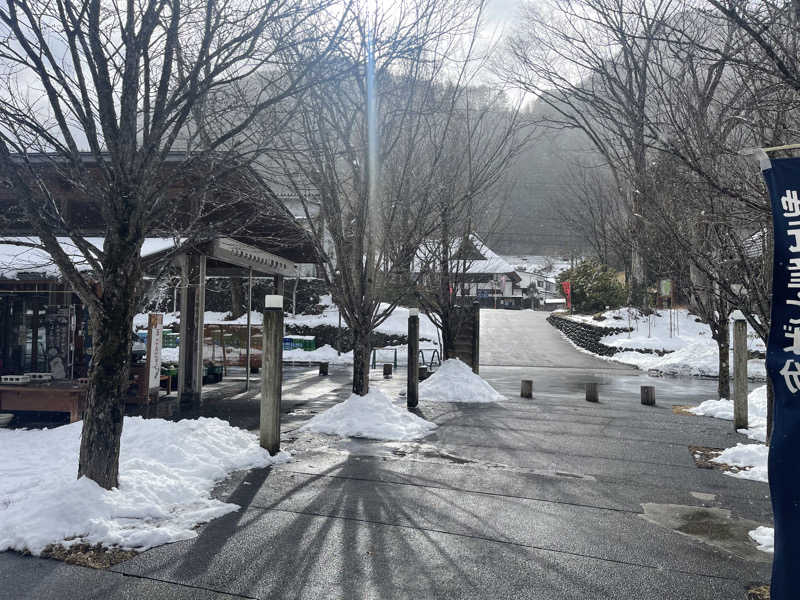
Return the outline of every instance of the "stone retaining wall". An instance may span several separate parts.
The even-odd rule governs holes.
[[[549,323],[561,331],[574,343],[578,346],[598,355],[607,356],[612,356],[624,349],[608,346],[600,342],[601,338],[609,335],[631,331],[631,329],[624,327],[616,328],[600,327],[586,323],[579,322],[571,319],[562,317],[552,313],[547,319]]]

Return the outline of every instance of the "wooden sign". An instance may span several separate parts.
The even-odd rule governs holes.
[[[152,394],[153,390],[157,394],[160,386],[162,341],[163,331],[163,314],[155,313],[149,315],[148,323],[147,344],[147,362],[146,371],[148,382],[148,391]]]

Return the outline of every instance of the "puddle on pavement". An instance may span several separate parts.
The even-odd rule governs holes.
[[[748,537],[748,532],[763,524],[745,519],[732,518],[730,510],[718,508],[649,503],[642,504],[645,513],[639,516],[656,525],[670,529],[697,540],[724,550],[744,559],[759,562],[771,562],[771,555],[758,550],[755,543]]]

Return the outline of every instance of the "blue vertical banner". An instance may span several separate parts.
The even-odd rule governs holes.
[[[774,387],[774,422],[769,453],[769,481],[775,525],[775,541],[771,593],[771,600],[797,600],[800,596],[800,158],[773,159],[764,174],[770,197],[774,224],[774,249],[771,323],[767,353],[767,370]]]

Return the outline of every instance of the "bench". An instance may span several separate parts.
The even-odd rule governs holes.
[[[0,412],[9,411],[24,411],[65,412],[70,414],[70,423],[80,420],[87,404],[87,387],[71,382],[52,382],[21,385],[0,385]]]

